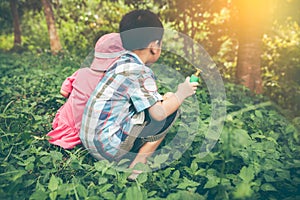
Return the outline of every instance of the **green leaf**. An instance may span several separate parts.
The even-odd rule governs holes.
[[[48,188],[50,191],[54,191],[57,190],[58,186],[59,183],[58,178],[54,177],[56,176],[52,174],[52,175],[49,182],[48,187]]]
[[[34,169],[34,163],[28,163],[30,164],[26,165],[25,169],[28,171],[30,171]]]
[[[251,188],[251,184],[245,182],[241,182],[243,183],[238,184],[236,188],[236,189],[233,194],[234,194],[234,197],[238,199],[242,199],[248,197],[249,197],[253,194],[253,190]]]
[[[172,175],[172,179],[175,181],[179,180],[180,175],[180,171],[178,170],[176,170]]]
[[[44,156],[40,158],[40,160],[43,164],[47,164],[51,161],[51,157],[49,156]]]
[[[261,185],[261,189],[264,191],[277,191],[277,189],[272,185],[268,183],[264,183],[266,184]]]
[[[196,193],[191,192],[187,191],[178,191],[175,193],[169,194],[166,199],[169,200],[206,200],[207,198]]]
[[[150,197],[154,196],[157,192],[158,191],[151,191],[149,192],[148,192],[147,196]]]
[[[32,156],[28,158],[24,161],[23,165],[24,163],[24,167],[25,166],[29,164],[31,164],[35,161],[35,157],[33,156]]]
[[[49,196],[51,200],[56,200],[57,194],[57,193],[58,192],[54,191],[50,193]]]
[[[285,170],[281,170],[277,172],[276,172],[278,176],[279,177],[283,179],[290,180],[291,180],[291,176],[289,171]]]
[[[61,161],[63,156],[62,153],[55,151],[50,151],[50,155],[54,161]]]
[[[182,153],[179,151],[177,149],[173,155],[173,159],[176,160],[180,159],[182,157]]]
[[[237,144],[239,144],[241,146],[248,146],[253,143],[253,142],[249,135],[247,131],[243,129],[234,129],[234,138]]]
[[[114,168],[108,168],[105,172],[105,174],[110,175],[116,175],[117,172],[116,171]]]
[[[163,176],[165,177],[169,177],[171,173],[174,169],[175,168],[168,167],[170,168],[166,168],[163,172]]]
[[[163,154],[155,156],[154,160],[154,164],[159,166],[160,165],[168,160],[169,156],[169,154]]]
[[[122,165],[130,161],[129,159],[122,159],[116,164],[118,165]]]
[[[115,200],[119,200],[123,199],[124,193],[119,193],[121,194],[118,194],[116,198],[115,199]]]
[[[263,118],[262,112],[259,110],[255,110],[255,115],[260,118]]]
[[[254,178],[254,169],[252,167],[248,167],[244,166],[241,170],[238,176],[244,180],[246,182],[251,182]]]
[[[107,170],[107,165],[108,167],[109,163],[107,160],[102,160],[97,162],[96,163],[95,161],[94,166],[97,171],[103,172],[103,170]]]
[[[275,176],[275,172],[273,171],[268,171],[264,173],[263,176],[266,182],[276,182]]]
[[[57,190],[57,194],[61,197],[59,198],[66,199],[67,195],[73,191],[73,187],[72,184],[60,184]]]
[[[99,188],[98,192],[99,190],[99,193],[101,193],[105,192],[113,186],[113,184],[105,184],[103,187]]]
[[[190,169],[191,167],[191,169],[195,174],[196,170],[197,172],[198,166],[197,162],[193,161],[191,164]]]
[[[12,177],[12,180],[13,182],[17,180],[23,176],[24,175],[28,173],[24,170],[18,170],[13,172],[17,172],[13,174],[15,175]]]
[[[147,172],[151,171],[151,168],[147,165],[143,163],[139,163],[141,162],[137,163],[133,168],[135,170],[141,170],[139,171]]]
[[[47,199],[48,195],[45,191],[41,190],[36,190],[30,197],[29,199],[32,200],[43,200]]]
[[[202,168],[200,168],[200,169],[196,171],[194,175],[196,175],[205,176],[206,172],[206,170]]]
[[[148,177],[147,173],[141,173],[138,177],[137,179],[138,183],[142,184],[143,183],[147,181]]]
[[[116,195],[112,192],[105,192],[100,195],[106,199],[111,200],[109,199],[113,200],[111,199],[116,199]]]
[[[70,164],[70,167],[75,170],[83,169],[82,168],[81,163],[77,160],[72,160]]]
[[[207,189],[215,187],[219,184],[220,180],[221,179],[215,176],[209,175],[205,176],[209,179],[208,180],[204,186],[204,188],[209,188]]]
[[[98,181],[98,185],[100,185],[105,183],[109,180],[107,178],[103,177],[99,177]]]
[[[140,200],[144,199],[143,193],[137,188],[139,187],[133,186],[129,188],[128,188],[126,192],[126,200]]]
[[[79,196],[82,197],[87,197],[88,192],[86,188],[81,184],[80,184],[76,186],[76,190],[77,190]]]
[[[179,186],[178,184],[177,188],[182,189],[186,189],[188,187],[196,187],[200,185],[201,184],[194,181],[190,180],[185,177],[184,176],[183,182],[179,183]]]

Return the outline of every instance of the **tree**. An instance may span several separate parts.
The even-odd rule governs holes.
[[[21,29],[20,25],[19,16],[17,8],[17,1],[15,0],[10,0],[10,6],[13,19],[14,35],[14,45],[13,49],[18,50],[21,46],[22,41],[21,38]]]
[[[221,43],[218,38],[228,33],[227,28],[228,27],[224,26],[226,19],[219,20],[223,8],[227,8],[230,0],[209,0],[205,1],[193,0],[186,1],[180,0],[175,0],[167,2],[169,9],[162,11],[162,14],[166,20],[174,24],[176,30],[187,35],[204,46],[207,51],[212,55],[215,55],[219,50]]]
[[[258,94],[263,93],[263,87],[261,73],[261,61],[260,57],[262,53],[262,35],[265,31],[269,21],[271,12],[270,11],[270,4],[268,0],[263,1],[257,0],[247,1],[239,0],[235,0],[234,2],[238,10],[238,14],[235,26],[236,26],[238,42],[239,43],[238,48],[237,64],[236,75],[237,81],[247,87],[252,91]]]
[[[44,13],[46,18],[48,30],[50,41],[50,45],[51,51],[53,54],[57,54],[58,52],[62,50],[62,48],[57,31],[55,25],[55,21],[53,12],[50,1],[49,3],[49,0],[42,0],[43,7],[44,9]]]
[[[262,47],[261,34],[255,31],[254,32],[255,28],[248,26],[243,30],[240,30],[238,34],[238,43],[239,41],[238,50],[237,64],[236,73],[236,77],[239,83],[243,84],[247,87],[252,91],[258,94],[263,93],[263,88],[261,74],[261,61],[260,57],[262,53]]]

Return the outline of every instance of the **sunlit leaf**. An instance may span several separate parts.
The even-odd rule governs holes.
[[[241,178],[247,183],[247,182],[251,182],[254,178],[254,172],[255,172],[253,168],[252,167],[248,167],[244,166],[241,170],[239,174],[237,175]]]
[[[133,186],[128,188],[127,188],[126,192],[125,196],[126,194],[126,199],[139,200],[143,200],[144,198],[143,193],[137,188],[139,187]]]
[[[246,182],[243,182],[238,185],[237,186],[235,192],[233,193],[235,198],[240,198],[238,199],[249,197],[253,194],[253,190],[251,188],[251,184],[250,184]]]
[[[52,175],[49,182],[48,187],[48,188],[50,191],[54,191],[57,190],[59,182],[58,178],[54,175]]]

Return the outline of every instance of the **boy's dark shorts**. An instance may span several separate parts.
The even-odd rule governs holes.
[[[125,155],[128,154],[136,154],[143,145],[147,142],[153,142],[158,140],[164,137],[172,126],[180,114],[179,109],[162,121],[157,121],[151,118],[149,113],[146,111],[144,112],[145,116],[145,118],[144,123],[140,124],[135,124],[131,130],[125,141],[122,142],[120,146],[120,150],[119,151],[115,157],[115,160],[119,160],[123,158],[132,157],[132,155]]]

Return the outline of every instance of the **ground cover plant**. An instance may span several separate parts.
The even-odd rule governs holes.
[[[65,101],[59,94],[59,89],[64,78],[80,67],[81,60],[68,55],[51,56],[50,54],[8,54],[0,53],[0,101],[0,199],[134,199],[282,199],[291,200],[300,198],[300,138],[299,133],[292,123],[283,116],[273,103],[263,96],[254,96],[245,88],[231,84],[225,84],[227,99],[227,117],[221,136],[212,152],[203,158],[199,154],[201,143],[210,118],[211,109],[209,97],[205,87],[200,87],[197,96],[201,115],[198,120],[199,130],[191,130],[185,127],[190,133],[195,135],[193,142],[182,156],[165,154],[157,155],[150,160],[150,164],[142,167],[147,168],[158,166],[168,161],[170,156],[177,160],[162,169],[140,175],[136,182],[127,182],[130,172],[115,170],[119,167],[123,168],[122,163],[117,164],[104,161],[96,161],[80,146],[70,150],[65,150],[49,144],[44,136],[51,128],[51,122],[57,110]]]

